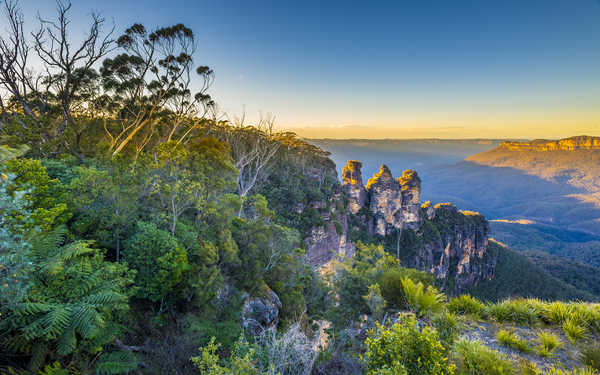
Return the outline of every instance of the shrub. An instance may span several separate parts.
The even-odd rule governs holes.
[[[537,349],[538,354],[543,357],[549,357],[553,355],[555,350],[562,346],[562,342],[560,340],[558,336],[550,332],[540,331],[538,333],[538,340],[539,345]]]
[[[175,292],[176,287],[182,280],[184,272],[188,266],[187,253],[170,233],[157,227],[153,224],[139,221],[136,227],[136,233],[125,243],[124,252],[125,259],[131,267],[136,270],[135,284],[139,287],[137,297],[147,299],[154,302],[161,301],[161,306],[164,299]]]
[[[427,286],[433,284],[433,277],[431,274],[414,269],[397,266],[388,269],[380,276],[377,283],[381,286],[381,293],[390,308],[399,310],[408,308],[402,283],[403,278],[408,278],[416,282],[420,282]]]
[[[410,278],[402,278],[402,284],[403,288],[409,308],[420,317],[433,314],[442,310],[445,297],[445,295],[440,293],[434,287],[428,286],[426,290],[422,282],[415,283]]]
[[[317,354],[313,348],[315,343],[307,337],[299,323],[294,323],[289,327],[287,331],[280,335],[272,331],[266,331],[258,338],[260,358],[259,362],[260,366],[266,373],[273,374],[286,374],[307,375],[311,374]]]
[[[600,371],[600,345],[596,344],[591,346],[584,347],[581,351],[581,362],[587,366],[595,369]]]
[[[472,375],[516,375],[518,372],[514,364],[503,354],[487,347],[483,344],[477,341],[470,341],[462,339],[458,342],[455,349],[455,354],[457,366],[457,374]]]
[[[428,326],[419,331],[416,319],[412,316],[400,317],[400,321],[388,328],[383,327],[377,323],[377,329],[369,331],[368,337],[365,341],[366,347],[366,357],[367,374],[372,375],[378,374],[382,371],[394,373],[392,369],[396,369],[402,373],[402,367],[409,375],[449,375],[454,373],[454,365],[448,362],[446,355],[447,351],[440,341],[436,329]]]
[[[483,317],[485,309],[485,305],[480,301],[473,297],[467,294],[465,294],[454,298],[449,301],[448,305],[448,309],[452,312],[458,314],[467,314],[472,315],[478,317]]]
[[[512,348],[521,352],[528,352],[532,349],[527,345],[527,341],[516,336],[514,332],[506,330],[499,330],[497,336],[498,342],[502,345]]]
[[[586,334],[586,329],[579,323],[575,319],[571,317],[566,320],[562,323],[562,328],[564,332],[572,344],[577,341],[585,338]]]
[[[190,358],[193,365],[199,370],[201,374],[212,375],[226,375],[245,374],[250,375],[259,373],[254,365],[255,359],[255,352],[249,349],[243,356],[239,355],[238,345],[236,347],[229,360],[229,366],[224,366],[217,352],[221,345],[216,343],[214,336],[206,346],[200,348],[201,354],[200,356]]]
[[[443,312],[434,316],[432,320],[432,324],[436,329],[442,343],[446,348],[450,348],[453,344],[457,338],[459,334],[459,324],[456,316],[448,311],[443,311]]]

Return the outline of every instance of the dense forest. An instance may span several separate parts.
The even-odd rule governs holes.
[[[524,300],[495,304],[464,297],[447,301],[431,274],[404,267],[380,245],[357,242],[356,256],[333,261],[329,269],[320,271],[307,262],[304,239],[312,228],[324,224],[310,202],[328,201],[342,189],[328,154],[291,133],[277,131],[269,115],[254,124],[222,114],[208,92],[215,76],[212,69],[194,61],[198,51],[194,31],[181,24],[151,29],[136,23],[119,34],[100,15],[92,14],[86,35],[72,34],[69,3],[58,2],[56,15],[40,16],[38,25],[26,25],[18,2],[2,1],[5,28],[0,35],[0,336],[0,373],[15,374],[448,374],[542,373],[532,361],[515,363],[502,354],[458,337],[465,316],[490,321],[557,326],[572,334],[574,344],[587,348],[586,357],[575,364],[593,366],[576,373],[595,373],[600,350],[592,344],[600,328],[600,309],[597,305]],[[539,355],[551,357],[558,348],[540,339]],[[569,373],[554,367],[543,373]],[[530,312],[526,320],[521,319],[523,309]],[[304,206],[302,216],[294,208]]]

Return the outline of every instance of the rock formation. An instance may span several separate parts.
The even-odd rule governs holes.
[[[405,170],[402,175],[398,180],[400,184],[402,193],[402,221],[405,228],[413,229],[414,230],[418,228],[420,221],[421,210],[420,209],[421,204],[420,199],[421,181],[417,174],[417,172],[412,170]]]
[[[492,278],[495,267],[495,258],[486,252],[488,242],[489,224],[482,215],[472,212],[461,212],[449,204],[440,204],[433,206],[430,201],[420,205],[421,181],[416,171],[406,170],[400,178],[395,179],[386,165],[382,165],[379,172],[369,179],[364,191],[360,186],[362,179],[360,162],[352,160],[343,169],[343,188],[348,204],[349,222],[359,224],[347,230],[367,232],[374,240],[385,244],[394,243],[398,255],[405,266],[431,272],[445,284],[448,292],[458,292],[476,284],[479,280]]]
[[[342,177],[344,193],[348,201],[348,209],[351,214],[357,214],[360,209],[365,206],[366,198],[366,191],[363,185],[361,170],[362,166],[361,162],[354,160],[349,160],[347,164],[342,171]]]
[[[393,178],[389,169],[386,165],[382,165],[379,172],[374,175],[368,182],[366,186],[369,197],[369,210],[373,216],[375,232],[382,236],[392,232],[395,229],[401,228],[402,224],[401,220],[402,212],[402,194],[399,182]]]
[[[496,259],[487,249],[489,229],[488,223],[483,216],[477,213],[460,211],[450,204],[433,205],[429,202],[421,203],[421,181],[416,171],[407,170],[398,178],[394,178],[389,168],[385,165],[364,185],[361,171],[362,163],[351,159],[342,170],[342,184],[328,201],[317,201],[296,207],[296,211],[312,210],[318,213],[321,223],[313,227],[305,241],[308,259],[313,265],[323,266],[333,258],[352,256],[356,247],[351,239],[383,244],[389,252],[397,254],[403,265],[432,273],[436,276],[450,293],[459,293],[481,280],[493,277]]]
[[[242,325],[245,331],[253,335],[258,335],[262,333],[266,330],[275,329],[277,326],[279,319],[279,312],[282,307],[281,302],[277,294],[267,287],[266,286],[263,292],[264,295],[260,297],[251,297],[247,295],[244,300],[244,304],[242,310]]]

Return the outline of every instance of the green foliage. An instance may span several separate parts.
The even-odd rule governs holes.
[[[544,372],[544,375],[598,375],[599,372],[596,369],[588,367],[582,368],[576,368],[571,370],[567,370],[553,367],[548,370]]]
[[[27,233],[26,227],[33,222],[29,208],[29,202],[24,198],[25,192],[17,192],[8,195],[7,186],[14,180],[14,176],[2,174],[0,178],[0,287],[3,291],[0,295],[0,306],[14,303],[28,291],[24,282],[30,268],[27,256],[30,246],[25,234]],[[12,213],[19,212],[18,218]]]
[[[457,374],[464,375],[517,375],[518,373],[513,363],[503,354],[487,347],[483,344],[477,341],[470,341],[463,339],[457,342],[455,349],[455,360],[457,367]]]
[[[497,260],[493,279],[483,280],[468,290],[469,294],[477,298],[487,301],[496,301],[508,298],[525,297],[535,297],[547,300],[560,300],[564,301],[577,300],[592,301],[596,299],[589,293],[576,288],[555,277],[539,266],[531,262],[522,254],[507,248],[492,240],[488,245],[486,252],[489,256],[496,256]]]
[[[40,370],[39,375],[69,375],[69,371],[67,369],[63,369],[59,362],[54,362],[53,364],[49,364],[44,367],[43,370]]]
[[[445,295],[439,292],[431,285],[426,288],[421,282],[416,283],[407,277],[401,280],[404,292],[409,308],[420,317],[427,316],[442,310],[445,299]]]
[[[584,346],[581,350],[581,362],[585,365],[596,370],[600,370],[600,345],[598,343],[590,345]]]
[[[416,270],[416,269],[396,266],[398,267],[391,267],[381,274],[377,281],[381,288],[381,292],[390,307],[398,310],[407,308],[407,301],[402,284],[402,280],[405,278],[411,279],[415,282],[419,282],[427,286],[433,285],[434,281],[434,278],[432,274]]]
[[[374,319],[378,320],[383,319],[386,305],[386,300],[382,297],[380,288],[378,284],[374,284],[368,287],[369,293],[363,297],[370,310],[371,315]]]
[[[147,299],[153,302],[161,301],[161,308],[167,308],[164,304],[166,297],[174,293],[178,285],[182,280],[184,273],[188,267],[188,260],[186,252],[175,238],[166,231],[159,229],[154,224],[139,221],[137,225],[135,234],[125,243],[124,252],[124,257],[132,269],[136,270],[135,284],[138,288],[136,297]]]
[[[485,304],[467,294],[464,294],[457,297],[453,298],[449,301],[447,306],[450,311],[458,314],[469,315],[480,318],[485,315]]]
[[[138,358],[133,354],[129,352],[105,352],[99,357],[97,362],[94,367],[97,374],[102,375],[122,374],[127,373],[136,369],[138,365]]]
[[[100,245],[115,250],[115,260],[119,260],[123,239],[132,232],[135,226],[135,221],[139,207],[138,197],[140,188],[138,184],[139,176],[127,169],[126,165],[115,163],[112,168],[100,169],[93,167],[78,167],[73,170],[73,176],[68,187],[70,194],[70,206],[74,211],[74,217],[71,226],[78,235],[97,241]]]
[[[564,332],[572,344],[573,344],[577,341],[584,339],[586,336],[586,328],[580,324],[577,320],[573,318],[569,318],[563,322],[562,327]]]
[[[420,374],[424,375],[439,374],[453,374],[455,366],[448,362],[446,349],[439,340],[438,332],[433,328],[427,326],[420,330],[414,317],[410,316],[400,317],[400,322],[393,324],[389,329],[378,324],[376,329],[369,332],[368,337],[365,341],[366,349],[365,357],[368,374],[378,374],[380,370],[389,372],[395,370],[402,372],[401,368],[405,370],[407,374],[415,375]]]
[[[30,249],[25,256],[29,266],[23,273],[23,287],[28,293],[13,304],[1,306],[3,319],[0,323],[0,328],[7,334],[9,348],[25,353],[30,356],[29,368],[34,370],[41,367],[46,357],[54,361],[60,361],[70,355],[75,355],[81,358],[94,356],[101,350],[102,346],[112,342],[120,329],[118,322],[120,315],[128,309],[126,289],[131,283],[132,279],[124,265],[106,262],[101,252],[83,241],[65,243],[65,230],[60,228],[50,234],[35,238]],[[86,361],[82,361],[76,365],[85,366]]]
[[[460,324],[456,316],[445,310],[440,313],[433,316],[431,320],[432,326],[435,327],[439,335],[441,341],[445,348],[450,348],[459,336],[460,330]]]
[[[543,357],[551,357],[558,348],[562,347],[562,343],[557,335],[553,333],[547,331],[539,330],[538,335],[537,342],[538,340],[538,346],[536,350],[539,355]]]
[[[67,211],[66,198],[66,191],[63,185],[56,179],[51,179],[39,160],[29,159],[13,159],[6,162],[3,169],[7,172],[16,176],[7,187],[7,194],[13,194],[17,191],[21,191],[25,192],[24,197],[30,203],[32,223],[27,226],[30,228],[36,226],[45,231],[49,230],[55,226],[64,223],[69,219],[70,215]],[[17,217],[19,213],[10,213]]]
[[[502,329],[497,332],[497,339],[500,345],[506,346],[512,348],[521,352],[528,352],[532,350],[528,345],[526,340],[518,337],[513,331],[506,330]]]
[[[7,145],[0,145],[0,163],[3,163],[9,160],[17,158],[25,154],[30,148],[26,145],[20,145],[14,148]]]
[[[535,307],[530,304],[524,299],[515,299],[511,300],[505,300],[496,304],[492,304],[487,307],[487,314],[499,323],[510,322],[521,324],[531,325],[539,321],[539,311],[535,309]]]
[[[338,263],[335,266],[335,274],[331,276],[331,282],[337,293],[339,302],[332,312],[331,319],[335,327],[342,327],[347,326],[349,322],[356,322],[362,314],[369,314],[371,310],[363,297],[369,294],[369,288],[373,283],[374,280],[378,280],[382,274],[388,270],[399,266],[398,261],[386,253],[382,246],[368,245],[357,243],[355,256]],[[382,296],[384,292],[380,288]]]
[[[202,217],[213,199],[233,187],[237,173],[230,161],[227,146],[212,138],[200,138],[188,147],[173,141],[160,144],[153,155],[148,155],[149,175],[154,192],[158,197],[163,207],[166,207],[171,218],[171,233],[174,234],[178,218],[187,210],[196,209]]]
[[[227,375],[258,374],[254,364],[253,352],[246,353],[246,356],[240,358],[235,352],[230,359],[231,365],[229,366],[222,366],[220,358],[217,352],[221,344],[215,344],[215,339],[213,336],[209,343],[204,347],[200,348],[201,355],[190,359],[195,367],[204,375]]]

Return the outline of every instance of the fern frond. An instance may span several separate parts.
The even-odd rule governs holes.
[[[48,351],[46,345],[42,342],[38,342],[33,345],[31,352],[31,357],[28,365],[28,369],[33,372],[37,372],[41,367],[44,363],[47,352]]]
[[[76,241],[61,248],[60,252],[55,256],[63,262],[66,262],[77,257],[88,254],[92,253],[96,250],[90,247],[93,242],[91,241]]]
[[[44,325],[42,319],[38,319],[27,325],[21,329],[22,335],[23,338],[29,341],[44,336]]]
[[[71,329],[65,331],[58,337],[57,344],[57,353],[63,356],[70,354],[76,349],[77,340],[74,331]]]
[[[126,352],[111,352],[102,354],[95,366],[96,374],[103,375],[122,374],[136,369],[138,365],[138,359],[134,354]]]
[[[44,332],[45,336],[51,338],[55,338],[59,336],[70,324],[71,320],[71,308],[64,306],[57,306],[57,307],[45,315],[41,320],[45,328]]]
[[[15,315],[20,316],[33,315],[50,312],[53,306],[51,304],[26,302],[27,303],[21,303],[16,305],[12,311]]]
[[[72,310],[73,313],[72,318],[72,326],[81,334],[83,338],[90,338],[93,334],[96,325],[95,323],[99,320],[98,316],[98,312],[91,306],[87,304],[81,304],[83,305],[74,306]]]
[[[81,256],[92,253],[96,250],[90,247],[91,241],[76,241],[65,246],[59,247],[57,253],[45,262],[43,269],[46,272],[50,274],[55,274],[61,271],[65,264],[66,263]]]
[[[40,264],[45,264],[48,257],[54,255],[54,252],[63,244],[68,233],[67,228],[63,225],[56,227],[52,232],[36,236],[30,240],[32,244],[32,254]]]
[[[109,305],[116,303],[121,302],[125,299],[125,296],[111,291],[105,291],[88,296],[83,299],[83,302],[92,305],[96,307],[101,307]]]

